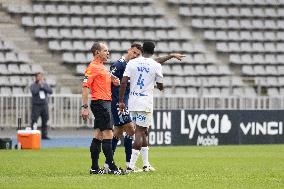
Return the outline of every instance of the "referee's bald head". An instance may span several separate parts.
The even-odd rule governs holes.
[[[93,53],[94,56],[96,53],[96,51],[101,51],[101,43],[99,42],[94,42],[94,43],[91,48],[91,52]]]

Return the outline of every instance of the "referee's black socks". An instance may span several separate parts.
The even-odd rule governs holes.
[[[91,169],[95,170],[99,169],[98,161],[100,152],[101,152],[102,141],[95,138],[93,138],[90,148],[92,162],[92,166]]]
[[[114,136],[113,135],[112,144],[112,148],[113,154],[115,152],[119,139],[120,138],[118,138]]]
[[[112,139],[103,139],[102,142],[102,149],[106,159],[106,163],[110,166],[108,167],[112,170],[117,168],[115,166],[114,163],[113,158],[112,143]]]

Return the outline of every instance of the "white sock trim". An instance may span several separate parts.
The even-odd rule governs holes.
[[[144,166],[148,166],[149,164],[148,155],[149,157],[148,153],[149,149],[148,147],[142,147],[141,149],[141,153],[143,164]]]
[[[149,149],[148,145],[147,147],[141,147],[141,150],[149,150]]]
[[[129,166],[131,169],[134,169],[136,162],[140,154],[140,151],[138,150],[132,149],[132,153]]]

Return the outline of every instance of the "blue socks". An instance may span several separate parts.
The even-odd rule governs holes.
[[[126,158],[126,162],[130,162],[132,151],[132,143],[133,139],[132,135],[131,138],[129,135],[125,135],[124,139],[124,143]],[[112,142],[112,149],[114,155],[119,139],[115,137],[113,137]]]
[[[126,162],[130,162],[132,151],[132,145],[133,137],[128,135],[125,135],[124,139],[124,143],[126,158]]]

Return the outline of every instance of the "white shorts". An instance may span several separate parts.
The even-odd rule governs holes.
[[[133,122],[134,123],[139,126],[144,127],[145,127],[149,128],[150,124],[151,126],[153,122],[153,116],[152,112],[137,111],[133,111],[129,113],[131,114],[130,115]]]

